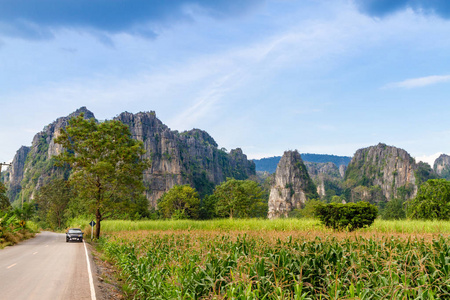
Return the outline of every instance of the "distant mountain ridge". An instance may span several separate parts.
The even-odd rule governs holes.
[[[339,168],[341,165],[348,166],[352,158],[348,156],[341,156],[324,154],[320,154],[302,153],[301,157],[304,162],[321,163],[326,163],[330,162],[335,164]],[[254,159],[253,162],[255,163],[256,171],[265,171],[270,173],[274,173],[281,158],[281,156],[276,156],[272,157],[259,159]]]

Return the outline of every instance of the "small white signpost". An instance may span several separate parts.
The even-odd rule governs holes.
[[[92,220],[89,224],[91,225],[91,242],[93,238],[93,227],[97,224],[93,221]]]

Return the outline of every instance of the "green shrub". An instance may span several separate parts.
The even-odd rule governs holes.
[[[340,203],[320,204],[316,205],[315,212],[320,221],[327,227],[332,228],[335,230],[346,230],[351,231],[370,226],[374,221],[378,213],[377,207],[366,202],[356,202],[358,203],[338,204]]]

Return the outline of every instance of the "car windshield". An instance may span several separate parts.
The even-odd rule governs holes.
[[[68,233],[81,233],[82,232],[81,229],[70,229],[69,228]]]

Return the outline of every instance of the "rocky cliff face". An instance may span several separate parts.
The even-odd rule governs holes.
[[[433,169],[437,175],[448,180],[450,180],[450,156],[445,154],[442,154],[435,160]]]
[[[156,201],[167,191],[175,185],[184,184],[189,184],[196,188],[200,194],[211,193],[215,185],[219,184],[228,177],[239,179],[245,179],[255,174],[255,167],[253,162],[249,161],[241,149],[231,150],[229,154],[217,148],[217,144],[207,132],[197,129],[180,133],[172,131],[157,118],[154,112],[147,112],[137,114],[123,113],[116,118],[122,122],[128,125],[133,137],[143,142],[146,150],[146,157],[152,160],[151,169],[144,174],[144,181],[147,187],[147,197],[151,206],[156,208]]]
[[[15,155],[12,166],[7,169],[10,177],[6,184],[9,185],[9,195],[10,201],[18,201],[19,197],[19,193],[22,193],[25,200],[34,198],[35,192],[43,185],[53,178],[58,177],[63,177],[66,170],[54,167],[54,160],[53,156],[58,154],[62,151],[62,147],[54,142],[55,137],[59,134],[59,130],[68,125],[69,119],[84,112],[85,118],[96,118],[86,107],[82,107],[67,117],[62,117],[48,125],[40,132],[34,136],[31,147],[22,147]]]
[[[341,177],[343,178],[345,177],[345,173],[347,169],[347,166],[345,165],[340,165],[339,168],[339,172]]]
[[[286,151],[277,166],[275,177],[275,183],[270,192],[268,217],[269,219],[282,217],[287,217],[289,212],[297,208],[301,208],[309,198],[317,198],[316,187],[311,179],[299,153],[296,151]]]
[[[156,207],[156,200],[165,192],[177,184],[192,184],[202,195],[213,191],[214,185],[218,184],[228,177],[243,179],[255,174],[255,167],[253,162],[247,160],[246,156],[239,148],[227,153],[218,149],[215,141],[209,134],[204,131],[197,129],[181,133],[172,131],[157,118],[154,112],[133,114],[125,112],[115,118],[129,126],[132,136],[143,142],[146,152],[145,156],[153,162],[151,168],[144,173],[144,183],[146,187],[146,193],[150,206]],[[32,199],[39,188],[53,178],[58,177],[67,177],[70,171],[55,167],[53,156],[58,154],[63,150],[60,145],[53,143],[60,129],[68,125],[69,119],[82,113],[88,118],[95,118],[93,113],[83,107],[70,115],[56,120],[35,136],[30,148],[25,147],[17,152],[12,165],[5,176],[7,185],[9,185],[11,194],[10,201],[17,199],[22,189],[25,199]]]
[[[317,188],[317,192],[321,199],[330,198],[331,196],[340,194],[342,191],[343,177],[340,173],[340,169],[335,164],[330,162],[326,163],[319,163],[305,162],[305,165],[308,171],[309,175],[315,184]]]
[[[20,192],[22,188],[21,187],[21,182],[24,176],[24,168],[27,156],[30,150],[30,147],[22,146],[17,152],[10,166],[7,170],[4,175],[5,182],[7,183],[7,195],[9,199],[15,199]]]
[[[345,184],[352,189],[351,201],[366,200],[373,202],[377,202],[391,199],[397,197],[413,198],[417,192],[417,186],[415,172],[417,167],[415,161],[405,150],[380,143],[376,146],[366,148],[357,150],[351,161],[345,174]]]

